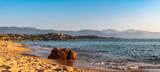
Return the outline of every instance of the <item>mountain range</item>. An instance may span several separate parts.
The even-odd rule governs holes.
[[[46,30],[38,29],[30,27],[0,27],[0,33],[4,33],[9,34],[13,33],[20,34],[31,34],[33,35],[38,34],[53,33],[64,33],[68,35],[75,36],[87,36],[92,35],[102,37],[109,37],[124,38],[160,38],[160,32],[152,32],[139,30],[129,29],[125,31],[118,31],[111,29],[101,30],[103,31],[95,30],[88,30],[72,31],[66,31],[50,30]]]

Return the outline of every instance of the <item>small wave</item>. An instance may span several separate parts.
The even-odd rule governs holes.
[[[47,53],[51,53],[50,52],[54,47],[67,48],[71,49],[77,52],[79,58],[86,63],[89,64],[97,66],[105,66],[108,68],[127,68],[124,66],[127,66],[130,62],[133,63],[134,66],[133,67],[135,66],[144,65],[143,63],[147,64],[156,65],[160,64],[160,45],[159,40],[145,40],[139,39],[141,40],[124,39],[120,40],[116,41],[118,40],[95,40],[75,41],[69,41],[71,42],[63,41],[64,42],[59,41],[55,42],[55,41],[46,42],[40,41],[42,42],[21,42],[24,44],[29,45],[30,43],[31,47],[35,46],[34,50],[37,50],[37,53],[39,53],[43,52],[43,54]],[[135,63],[139,63],[139,65],[134,65]]]

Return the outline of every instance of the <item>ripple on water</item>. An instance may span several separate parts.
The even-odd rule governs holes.
[[[142,63],[156,65],[160,64],[160,39],[110,39],[108,40],[88,40],[70,41],[45,41],[27,42],[17,42],[20,43],[30,45],[40,45],[35,48],[34,47],[31,49],[37,50],[38,54],[43,53],[51,53],[49,52],[53,47],[68,48],[75,50],[78,54],[79,58],[84,61],[86,61],[95,65],[104,65],[106,61],[106,63],[108,64],[107,62],[120,63],[126,63],[127,66],[128,64],[128,63],[132,62],[136,63],[140,63],[140,65],[145,65]]]

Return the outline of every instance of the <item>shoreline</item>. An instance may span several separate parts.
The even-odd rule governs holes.
[[[75,71],[84,72],[84,71],[91,72],[121,72],[119,71],[107,70],[93,69],[89,68],[85,68],[81,67],[83,68],[74,66],[70,66],[68,67],[72,67]],[[63,64],[57,60],[55,59],[50,59],[44,58],[37,56],[38,57],[43,60],[47,62],[52,64],[56,64],[61,66],[69,66],[67,65]],[[32,55],[36,56],[36,55],[28,53],[23,53],[26,54]],[[24,47],[28,48],[28,46],[24,45]],[[36,52],[34,50],[31,52]],[[22,45],[23,45],[23,44],[22,43]],[[24,50],[24,52],[25,52],[25,51]],[[75,61],[74,60],[74,62],[75,62]]]
[[[116,72],[114,71],[104,70],[88,69],[83,68],[71,67],[59,64],[53,62],[48,59],[42,58],[31,54],[25,53],[24,53],[21,51],[28,52],[33,52],[33,50],[27,48],[27,46],[20,44],[8,41],[0,41],[0,55],[1,53],[0,60],[0,71],[11,71],[16,72],[20,71],[20,72],[37,71],[43,71],[41,72],[46,71],[68,71],[63,69],[65,68],[63,67],[66,67],[70,69],[70,71],[83,72],[85,71],[90,72]]]
[[[65,66],[66,67],[71,68],[73,72],[147,72],[140,69],[143,69],[147,67],[142,68],[144,67],[138,67],[140,68],[133,70],[135,69],[131,70],[115,70],[117,69],[113,70],[108,69],[104,70],[96,69],[91,69],[86,67],[82,67],[70,66],[64,65],[60,63],[56,63],[57,60],[54,61],[53,59],[49,59],[37,56],[31,53],[24,53],[27,52],[34,52],[34,50],[28,48],[28,46],[22,44],[6,41],[0,41],[0,55],[1,53],[0,60],[0,71],[5,71],[3,70],[8,71],[6,70],[16,72],[18,71],[23,72],[34,71],[32,72],[37,71],[47,72],[50,71],[64,71],[64,72],[68,70],[63,70]],[[37,63],[40,65],[35,65],[33,64]],[[48,67],[50,68],[52,69],[48,69]],[[5,68],[8,67],[10,68]],[[149,66],[148,68],[150,68]],[[7,63],[9,64],[6,64]]]
[[[91,67],[89,66],[90,65],[90,63],[88,63],[89,65],[86,64],[86,62],[83,62],[83,63],[77,61],[75,63],[76,63],[76,67],[78,67],[78,68],[83,68],[83,69],[86,69],[87,68],[87,69],[96,69],[97,70],[98,69],[98,70],[107,70],[108,71],[109,70],[109,71],[124,71],[124,72],[129,72],[129,71],[132,72],[133,70],[134,72],[146,72],[146,71],[153,72],[157,71],[158,69],[160,69],[159,66],[157,67],[157,66],[151,66],[151,65],[148,65],[148,64],[146,65],[146,64],[141,65],[141,64],[137,63],[136,64],[135,63],[134,64],[131,62],[131,63],[125,65],[123,65],[123,63],[122,64],[120,63],[120,65],[118,64],[118,65],[115,65],[115,63],[112,62],[111,63],[109,62],[109,64],[107,63],[106,64],[108,64],[108,65],[106,65],[106,67],[105,67],[106,69],[97,68],[98,66],[96,66],[97,65],[97,62],[96,65],[93,64],[93,65],[91,65]],[[32,49],[35,50],[36,52],[31,52],[31,54],[34,54],[35,55],[43,58],[47,58],[46,56],[48,56],[48,55],[46,55],[46,54],[48,54],[48,52],[50,52],[50,50],[52,50],[53,46],[43,46],[43,44],[40,43],[40,45],[37,45],[34,43],[31,42],[31,43],[26,44],[22,42],[22,44],[24,44],[24,45],[28,46],[29,49]],[[63,63],[58,62],[60,65],[68,65],[68,64],[63,64]],[[80,64],[81,66],[77,66],[78,65]],[[65,48],[61,46],[61,48]],[[49,48],[45,48],[45,47],[49,47]],[[18,42],[18,43],[21,43],[21,42]],[[110,65],[110,64],[113,64],[113,65]],[[72,65],[69,65],[69,66],[72,66]],[[33,44],[35,44],[34,46]],[[89,67],[87,67],[88,65]],[[44,54],[45,54],[45,57]],[[73,50],[75,50],[73,49]],[[103,63],[103,64],[105,64]],[[128,65],[130,65],[128,66]],[[51,47],[51,48],[50,47]],[[68,47],[69,48],[69,47]],[[72,49],[72,48],[71,48]],[[78,52],[78,51],[77,51]],[[30,53],[30,52],[29,52]],[[46,52],[47,52],[47,53]],[[83,58],[82,58],[83,59]],[[98,63],[99,64],[99,63]],[[149,68],[149,69],[148,69]]]

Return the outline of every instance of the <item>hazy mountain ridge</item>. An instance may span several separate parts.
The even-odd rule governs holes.
[[[64,31],[50,30],[46,30],[38,29],[30,27],[0,27],[0,33],[4,33],[11,34],[9,33],[24,34],[38,34],[53,33],[51,32],[56,33],[63,33],[74,36],[82,36],[86,35],[85,36],[89,35],[93,35],[103,37],[111,37],[126,38],[160,38],[160,32],[155,32],[143,31],[139,30],[129,29],[125,31],[117,31],[112,29],[108,29],[100,31],[96,30],[88,30],[72,31]]]
[[[41,34],[50,33],[54,31],[55,30],[42,30],[30,27],[0,27],[0,33],[5,33],[9,34],[10,33],[23,34]]]

